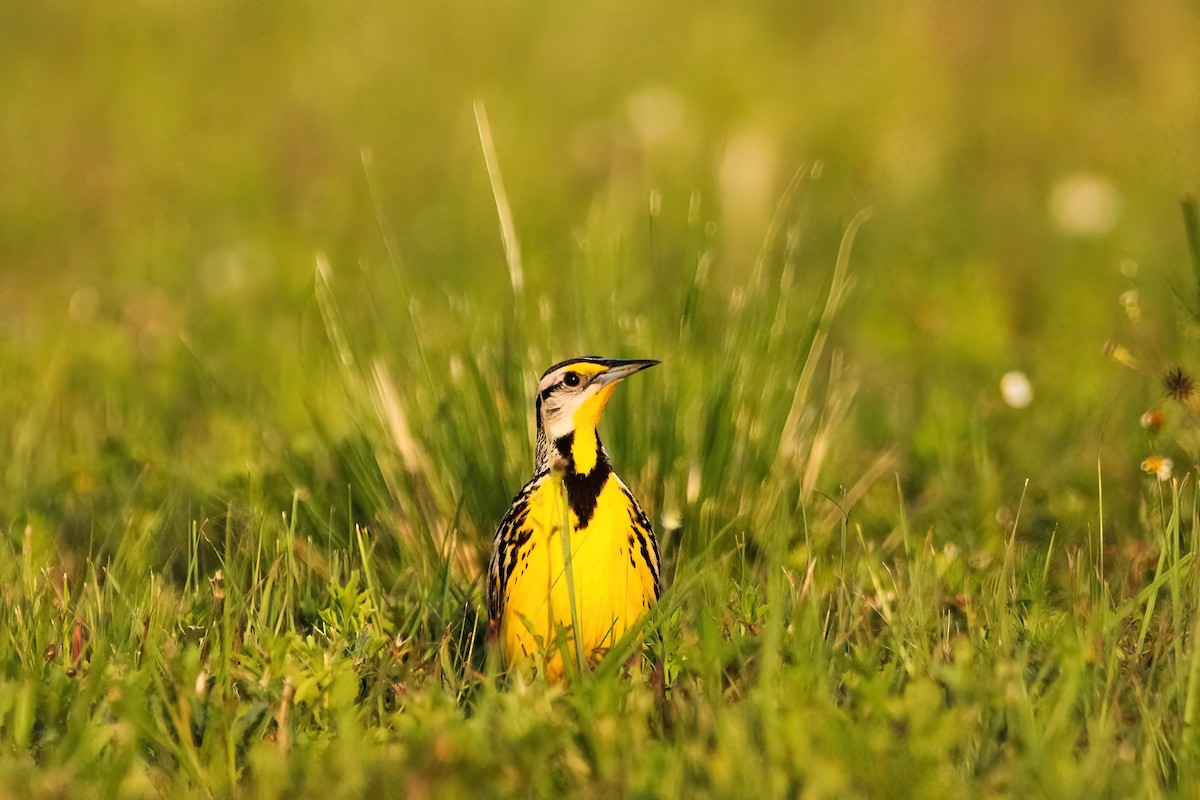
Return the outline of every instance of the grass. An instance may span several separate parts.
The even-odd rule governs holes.
[[[827,15],[677,4],[671,26],[633,4],[601,9],[357,9],[145,5],[61,17],[52,6],[20,11],[0,35],[0,83],[14,112],[1,116],[0,325],[0,796],[708,796],[1193,796],[1200,762],[1200,505],[1195,397],[1166,398],[1158,378],[1171,365],[1193,370],[1195,204],[1179,225],[1177,191],[1195,177],[1195,10],[1166,0],[1138,21],[1101,9],[846,9]],[[624,667],[635,642],[564,688],[508,678],[487,643],[482,577],[495,525],[532,466],[531,390],[545,365],[586,352],[662,359],[662,366],[620,386],[600,426],[615,465],[656,521],[668,590],[647,622],[645,663]],[[996,387],[1010,370],[1027,372],[1036,392],[1028,409],[1008,406]],[[1137,467],[1154,454],[1174,459],[1174,479],[1160,482]],[[1140,428],[1137,417],[1155,405],[1166,411],[1162,430]],[[130,35],[120,49],[91,36],[114,25]]]

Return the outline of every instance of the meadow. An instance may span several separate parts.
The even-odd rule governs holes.
[[[145,0],[111,8],[32,3],[0,10],[0,797],[589,797],[1196,796],[1200,791],[1200,426],[1200,357],[1200,223],[1183,200],[1200,190],[1200,12],[1183,0],[1050,6],[848,3],[834,7],[700,2],[569,4],[190,3]],[[496,524],[533,468],[532,394],[543,368],[590,353],[664,362],[620,387],[599,428],[608,452],[658,528],[668,589],[645,625],[643,657],[627,646],[566,687],[509,676],[488,646],[483,574]]]

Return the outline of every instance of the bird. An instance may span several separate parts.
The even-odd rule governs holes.
[[[661,597],[660,551],[651,522],[626,484],[617,476],[597,432],[597,424],[619,381],[661,362],[652,359],[623,360],[589,356],[570,359],[551,366],[539,379],[535,401],[536,435],[534,475],[516,495],[496,531],[488,572],[488,619],[508,668],[521,667],[526,674],[543,673],[549,681],[561,681],[571,670],[594,665]]]

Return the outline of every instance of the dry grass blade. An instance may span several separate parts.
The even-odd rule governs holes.
[[[499,221],[502,241],[514,297],[519,300],[523,291],[524,280],[520,247],[507,194],[504,185],[485,107],[481,100],[476,100],[473,107],[481,145]]]

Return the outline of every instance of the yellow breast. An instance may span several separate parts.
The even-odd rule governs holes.
[[[561,480],[547,474],[527,497],[527,513],[510,534],[516,553],[508,556],[511,566],[502,583],[503,605],[499,626],[500,638],[508,664],[525,663],[544,671],[551,680],[562,677],[565,657],[576,660],[577,642],[582,649],[583,660],[593,664],[645,614],[656,599],[657,551],[649,525],[620,480],[611,474],[600,492],[594,512],[584,528],[564,500]]]

